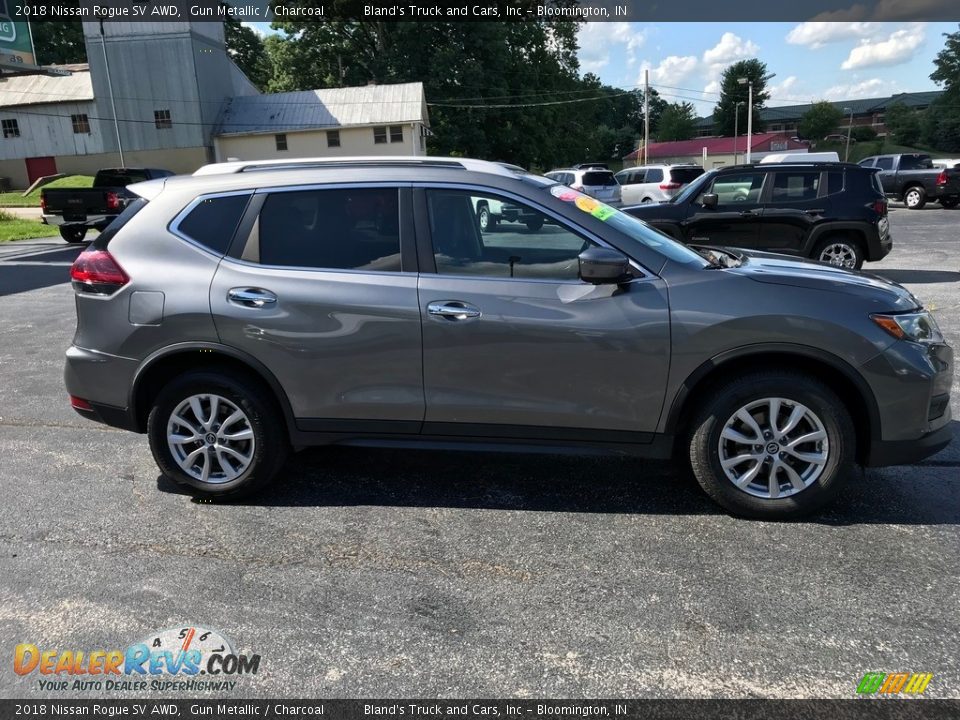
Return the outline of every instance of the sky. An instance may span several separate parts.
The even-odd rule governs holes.
[[[945,44],[942,34],[958,30],[957,23],[806,22],[802,23],[644,23],[604,22],[583,24],[578,36],[581,73],[595,72],[605,84],[626,89],[643,86],[644,70],[650,70],[650,82],[667,101],[692,101],[700,115],[709,115],[718,98],[719,80],[724,69],[737,60],[758,57],[775,76],[770,82],[768,107],[805,103],[821,99],[840,100],[881,97],[900,92],[912,92],[938,89],[929,78],[933,59]],[[271,32],[268,23],[246,23],[261,33]]]

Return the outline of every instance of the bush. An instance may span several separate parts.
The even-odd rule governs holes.
[[[17,219],[17,217],[8,211],[4,209],[0,208],[0,222],[8,221],[12,221]]]
[[[853,126],[851,133],[851,138],[859,142],[864,142],[876,139],[878,132],[869,126]]]

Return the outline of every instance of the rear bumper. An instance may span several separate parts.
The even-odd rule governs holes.
[[[129,407],[129,393],[137,366],[137,361],[130,359],[72,346],[67,350],[64,374],[64,381],[68,394],[86,401],[91,406],[91,410],[74,409],[83,417],[112,426],[138,432],[142,431]]]
[[[43,214],[41,219],[43,223],[55,226],[82,226],[90,228],[105,227],[113,220],[115,216],[97,215],[86,215],[78,216],[74,219],[65,219],[63,215],[47,214]]]

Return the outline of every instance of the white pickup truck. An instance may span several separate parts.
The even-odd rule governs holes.
[[[530,212],[526,212],[519,206],[486,197],[474,197],[473,202],[479,228],[483,232],[491,232],[500,221],[519,222],[525,224],[530,231],[538,231],[543,225],[543,219],[541,215]]]

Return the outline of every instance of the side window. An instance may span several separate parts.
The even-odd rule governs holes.
[[[526,205],[487,194],[435,189],[428,191],[429,220],[437,271],[441,275],[463,275],[488,277],[564,281],[576,281],[579,277],[579,254],[591,245],[589,241],[563,227],[550,223],[545,215]],[[502,222],[486,233],[481,232],[477,220],[476,210],[482,203],[502,202],[505,217],[510,222]]]
[[[177,227],[178,232],[220,255],[225,254],[249,199],[249,194],[235,195],[205,198],[194,207],[179,223]]]
[[[893,157],[877,157],[876,160],[875,166],[883,170],[889,171],[893,169]]]
[[[773,183],[771,197],[771,203],[786,203],[799,202],[816,199],[818,195],[819,182],[821,174],[815,171],[792,171],[790,172],[777,172],[773,174]]]
[[[827,180],[827,190],[828,194],[836,194],[843,191],[844,185],[844,173],[840,171],[833,171],[828,173]]]
[[[859,166],[864,167],[874,167],[874,158],[866,158],[858,163]]]
[[[268,265],[338,270],[400,271],[399,197],[397,188],[354,188],[350,189],[329,189],[271,193],[264,203],[259,216],[259,254],[261,264]]]
[[[755,204],[759,202],[765,174],[761,172],[743,172],[726,174],[719,176],[715,179],[709,192],[718,194],[718,205],[727,205],[743,203],[751,203]]]
[[[646,175],[644,181],[646,183],[659,183],[663,181],[664,176],[662,168],[651,168],[647,170]]]

